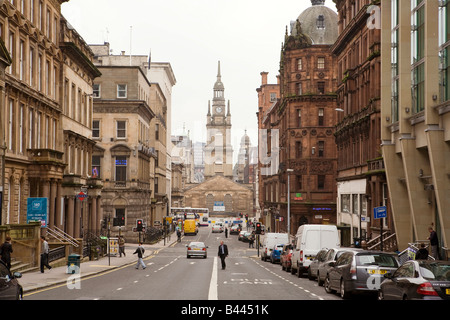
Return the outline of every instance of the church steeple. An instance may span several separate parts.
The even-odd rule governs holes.
[[[225,89],[221,79],[221,74],[220,61],[218,61],[218,69],[217,80],[214,86],[214,96],[213,100],[216,101],[220,101],[225,100],[224,95],[224,91]]]

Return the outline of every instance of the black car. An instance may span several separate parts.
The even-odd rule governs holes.
[[[411,300],[415,299],[426,300],[450,300],[450,261],[430,260],[413,260],[406,262],[391,275],[386,275],[384,280],[381,284],[378,296],[379,300]]]
[[[23,288],[19,283],[17,279],[22,277],[21,273],[17,272],[11,273],[4,263],[4,262],[0,260],[0,300],[17,300],[22,299],[23,295]]]

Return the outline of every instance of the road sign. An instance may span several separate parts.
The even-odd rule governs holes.
[[[387,213],[386,206],[382,206],[378,207],[375,207],[374,210],[374,219],[386,218],[387,217]]]
[[[81,191],[78,195],[77,193],[77,198],[81,201],[82,201],[89,196],[85,193]]]

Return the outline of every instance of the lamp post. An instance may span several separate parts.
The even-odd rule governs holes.
[[[292,172],[295,170],[291,169],[287,169],[288,180],[287,195],[287,222],[288,236],[290,236],[290,172]]]

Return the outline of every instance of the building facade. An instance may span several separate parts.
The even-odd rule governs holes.
[[[262,182],[263,212],[271,218],[270,226],[276,225],[278,231],[294,234],[299,226],[307,223],[336,224],[336,164],[337,158],[334,137],[334,126],[336,119],[336,87],[335,60],[329,48],[337,36],[337,14],[324,5],[324,1],[312,1],[312,6],[301,13],[297,20],[291,24],[291,33],[286,30],[285,41],[281,52],[280,71],[280,98],[263,116],[261,121],[262,129],[267,130],[266,141],[272,158],[278,154],[279,160],[271,163],[268,168],[261,168],[261,170],[269,170],[270,174],[261,175]],[[290,215],[288,218],[288,202],[290,206]],[[273,145],[277,140],[279,144]]]
[[[91,46],[96,54],[95,63],[103,75],[94,82],[94,89],[93,139],[96,143],[92,159],[92,175],[103,181],[103,186],[101,202],[103,217],[110,220],[113,234],[120,233],[125,236],[126,241],[138,241],[138,233],[133,231],[136,224],[137,219],[143,219],[144,224],[148,227],[152,226],[156,218],[156,180],[157,155],[155,151],[152,121],[154,121],[155,113],[151,106],[152,93],[147,75],[148,64],[142,63],[148,59],[134,55],[130,66],[130,56],[121,55],[115,56],[109,54],[109,45]],[[123,221],[123,225],[113,225],[114,218],[119,221]]]
[[[405,248],[409,243],[427,239],[429,235],[428,227],[432,226],[437,232],[441,247],[448,247],[450,239],[450,117],[450,84],[448,80],[450,73],[449,53],[450,35],[450,1],[440,1],[422,0],[404,1],[382,1],[381,14],[381,66],[382,70],[381,93],[381,129],[382,149],[395,227],[400,251]]]
[[[337,58],[337,70],[338,120],[335,134],[338,151],[338,174],[337,178],[338,190],[338,226],[341,231],[343,245],[353,244],[358,238],[369,239],[375,239],[381,232],[380,222],[384,232],[395,233],[390,207],[387,184],[381,147],[381,117],[380,88],[381,84],[380,29],[369,25],[370,13],[378,13],[380,7],[372,1],[363,1],[339,0],[335,1],[339,17],[338,27],[339,37],[331,49]],[[373,208],[386,205],[388,217],[382,221],[373,219]]]
[[[61,4],[67,1],[2,1],[0,7],[0,27],[1,37],[11,59],[11,65],[6,68],[4,94],[1,98],[0,112],[2,124],[1,143],[4,147],[4,153],[2,157],[2,187],[1,224],[26,223],[27,217],[27,198],[32,197],[44,197],[48,199],[48,228],[59,227],[72,236],[80,237],[86,229],[95,228],[97,222],[98,202],[98,184],[90,179],[90,160],[94,143],[91,138],[92,102],[92,84],[94,79],[100,75],[98,69],[92,64],[93,53],[83,40],[61,15]],[[76,198],[77,194],[88,188],[93,185],[89,198]]]

